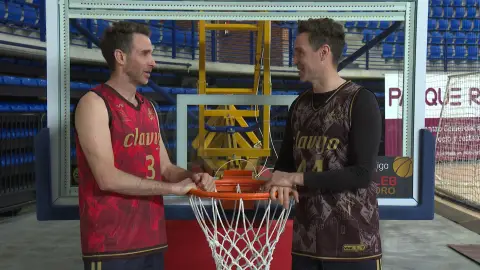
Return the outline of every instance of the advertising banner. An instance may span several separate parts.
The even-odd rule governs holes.
[[[423,91],[425,98],[425,127],[433,132],[436,137],[439,130],[443,130],[437,141],[437,150],[436,154],[437,160],[468,160],[480,158],[480,152],[476,146],[480,143],[480,92],[479,79],[473,76],[453,77],[448,82],[448,75],[443,73],[432,73],[427,75],[425,88],[416,90]],[[403,75],[398,73],[385,74],[385,156],[400,156],[402,152],[402,141]],[[447,97],[447,86],[450,90]],[[412,107],[413,109],[413,100],[411,100]],[[439,126],[440,117],[442,121]]]

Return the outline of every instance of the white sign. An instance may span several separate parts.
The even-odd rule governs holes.
[[[428,73],[426,80],[426,85],[423,90],[425,94],[425,118],[440,118],[440,114],[442,109],[442,105],[446,102],[445,110],[449,111],[443,116],[446,118],[459,118],[480,117],[480,76],[475,76],[455,77],[450,80],[448,100],[446,94],[448,75],[444,73]],[[403,73],[390,73],[385,75],[385,119],[402,119],[402,111],[403,97],[402,93],[403,87]],[[410,102],[413,108],[413,99]]]

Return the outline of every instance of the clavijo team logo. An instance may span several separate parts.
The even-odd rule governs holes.
[[[154,116],[155,114],[151,108],[148,108],[148,116],[151,121],[152,121],[156,118]]]

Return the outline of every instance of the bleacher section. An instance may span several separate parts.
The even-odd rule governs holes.
[[[446,61],[461,62],[448,64],[450,70],[457,68],[466,69],[471,68],[471,64],[477,64],[479,58],[480,14],[479,10],[480,0],[430,0],[428,28],[428,57],[430,69],[443,70],[448,67],[440,63]],[[155,55],[159,56],[180,59],[198,60],[198,36],[195,22],[155,21],[145,21],[139,20],[136,22],[148,24],[152,32],[151,40],[156,47]],[[0,25],[1,32],[16,35],[21,35],[41,39],[43,34],[41,24],[44,20],[39,0],[16,0],[14,1],[0,1]],[[383,70],[404,68],[400,63],[403,58],[403,46],[405,37],[403,29],[399,29],[388,37],[377,47],[370,50],[369,55],[357,60],[350,68],[379,69]],[[350,55],[391,25],[394,22],[358,21],[349,21],[345,23],[348,45],[345,49],[344,56]],[[272,56],[273,66],[292,66],[292,43],[295,38],[295,23],[273,22],[272,31],[272,44],[282,44],[273,51],[283,50],[283,54]],[[92,33],[95,37],[99,38],[110,22],[105,20],[81,19],[79,24]],[[239,48],[230,48],[233,54],[238,55],[239,61],[247,59],[253,60],[253,46],[240,46],[240,43],[248,42],[253,44],[254,36],[245,42],[244,37],[238,36],[238,42],[232,43]],[[211,35],[207,40],[207,61],[220,62],[224,61],[216,46],[220,43],[220,35]],[[90,48],[94,47],[74,26],[74,21],[71,21],[71,43],[80,46]]]
[[[480,0],[430,0],[428,28],[428,60],[433,62],[441,60],[464,60],[468,63],[476,63],[479,59],[480,19],[479,12]],[[361,21],[357,22],[353,21],[345,22],[345,27],[349,32],[356,33],[362,33],[363,37],[362,41],[365,43],[372,39],[390,26],[390,22]],[[403,55],[404,33],[402,28],[388,36],[382,43],[382,57],[387,60],[392,59],[396,60],[403,59]]]
[[[10,210],[15,213],[21,206],[35,200],[35,168],[34,145],[34,138],[42,126],[42,116],[45,110],[42,106],[30,104],[10,104],[0,103],[0,213],[6,211]]]

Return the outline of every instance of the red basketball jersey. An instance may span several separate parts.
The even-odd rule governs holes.
[[[82,252],[85,258],[94,259],[99,256],[103,259],[107,256],[133,255],[162,250],[166,247],[166,237],[163,200],[162,196],[129,196],[100,190],[88,164],[77,137],[76,139],[79,180],[79,204]],[[104,99],[109,113],[111,139],[115,165],[119,170],[146,179],[152,179],[162,181],[160,170],[160,130],[157,115],[152,104],[140,94],[136,94],[138,106],[134,106],[108,85],[104,84],[91,90]]]

